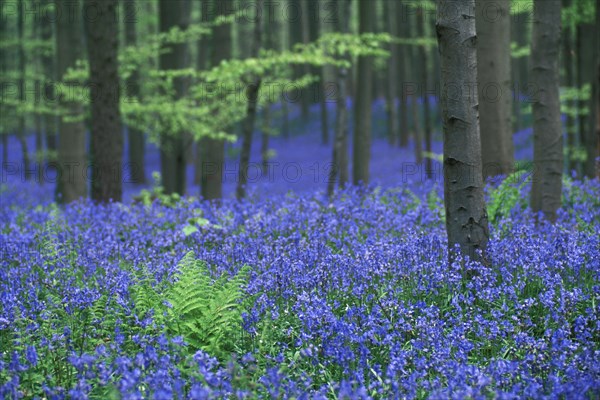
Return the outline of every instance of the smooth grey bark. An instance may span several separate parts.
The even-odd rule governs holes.
[[[329,142],[329,121],[327,103],[332,99],[328,98],[330,94],[328,90],[330,88],[331,70],[329,66],[322,66],[320,69],[320,94],[319,98],[320,104],[321,126],[321,143],[326,146]],[[318,22],[320,22],[319,33],[323,35],[329,33],[331,30],[324,16],[316,14],[312,17]],[[332,0],[323,1],[323,10],[325,10],[327,14],[335,9],[335,2]],[[314,3],[318,6],[318,2]]]
[[[514,121],[515,132],[525,128],[524,116],[522,111],[526,101],[523,97],[528,97],[531,91],[529,87],[529,83],[528,79],[529,71],[528,65],[529,61],[529,56],[516,58],[513,62],[514,78],[513,86],[515,102],[514,100]],[[519,47],[524,47],[529,45],[528,35],[531,17],[529,13],[523,13],[510,18],[514,18],[513,30],[515,37],[515,41]]]
[[[4,131],[0,131],[0,135],[2,142],[2,165],[0,165],[0,171],[4,170],[4,164],[8,163],[8,133],[5,129]],[[5,51],[4,47],[0,46],[0,75],[5,76],[7,68]],[[6,23],[5,18],[0,18],[0,38],[4,38],[6,35]],[[1,106],[0,110],[3,114],[8,112],[6,107],[4,104],[0,104]],[[4,7],[4,0],[0,0],[0,7]]]
[[[403,45],[395,45],[398,56],[397,66],[399,82],[397,82],[397,86],[399,105],[399,109],[398,116],[399,120],[398,145],[403,148],[408,146],[410,134],[409,129],[409,100],[405,92],[405,84],[410,75],[409,72],[410,67],[409,62],[412,51],[411,46]],[[409,20],[406,14],[406,5],[401,2],[396,4],[395,15],[395,22],[392,26],[394,35],[403,38],[408,38],[410,35],[410,29]]]
[[[424,127],[423,131],[425,142],[425,150],[429,156],[425,158],[425,175],[428,179],[432,179],[433,175],[432,164],[432,159],[430,156],[432,152],[432,137],[431,116],[429,100],[429,85],[430,83],[428,67],[428,49],[424,46],[419,46],[419,54],[421,62],[421,81],[420,83],[422,87],[423,115]],[[425,26],[425,14],[423,10],[420,10],[418,17],[418,28],[420,37],[427,37],[427,32]]]
[[[213,49],[209,42],[209,37],[204,35],[197,41],[196,64],[196,69],[199,71],[203,71],[209,66],[210,54],[209,50],[213,51]],[[194,185],[199,185],[201,196],[202,194],[202,163],[206,155],[203,150],[204,149],[202,138],[195,143],[194,166]],[[211,6],[215,2],[209,1],[207,2],[199,2],[201,13],[201,22],[204,23],[213,21],[214,12],[212,12]],[[214,39],[211,35],[210,39]]]
[[[397,76],[399,75],[398,66],[398,46],[395,44],[390,44],[389,48],[390,54],[390,58],[387,66],[386,75],[386,85],[384,85],[386,97],[387,126],[388,143],[393,146],[400,135],[398,131],[398,118],[395,97],[398,92],[397,83]],[[384,1],[384,13],[386,24],[386,31],[392,35],[396,35],[396,2]]]
[[[300,17],[299,21],[301,30],[302,43],[306,44],[310,42],[310,21],[308,0],[299,0],[301,9]],[[307,88],[302,88],[302,95],[300,99],[301,112],[301,116],[304,123],[307,123],[309,119],[310,105],[312,103],[310,89],[314,88],[312,85]],[[302,75],[306,75],[311,74],[311,67],[307,64],[301,65],[302,71]]]
[[[187,148],[185,139],[188,135],[184,132],[163,132],[161,139],[160,153],[162,182],[166,194],[177,193],[183,195],[186,191],[186,161]],[[190,0],[159,0],[159,20],[160,32],[168,32],[175,26],[182,30],[186,30],[189,26],[190,10]],[[166,52],[160,55],[159,64],[161,70],[176,70],[186,68],[189,58],[187,43],[165,44]],[[187,89],[186,78],[176,78],[173,80],[175,89],[175,98],[179,99],[185,96]]]
[[[537,89],[533,98],[534,165],[531,195],[531,207],[534,212],[542,212],[551,221],[556,221],[556,212],[561,205],[562,176],[563,160],[563,141],[560,114],[559,85],[559,54],[561,34],[561,5],[560,1],[534,0],[533,29],[531,51],[531,62],[530,83]]]
[[[44,95],[44,99],[47,105],[53,104],[55,94],[53,82],[56,80],[54,54],[50,52],[42,52],[40,59],[43,69],[45,81],[42,86]],[[45,159],[49,161],[56,161],[56,155],[50,156],[50,152],[54,153],[57,148],[56,125],[57,127],[56,115],[47,113],[43,117],[44,131],[45,129],[46,148],[49,154],[45,154]],[[55,17],[52,13],[52,0],[43,0],[42,5],[48,14],[40,22],[40,32],[42,40],[51,43],[53,39],[53,21]]]
[[[222,139],[204,138],[201,142],[201,146],[204,150],[203,153],[201,180],[201,194],[204,199],[217,201],[222,198],[222,176],[225,159],[225,144]],[[214,28],[213,37],[213,43],[210,55],[210,62],[212,66],[219,65],[222,61],[230,58],[232,54],[232,24],[220,24]],[[231,0],[222,0],[217,9],[217,16],[228,15],[233,9],[233,4]]]
[[[507,175],[512,172],[514,164],[514,147],[512,137],[512,105],[511,82],[511,40],[510,35],[511,29],[510,0],[476,0],[477,55],[480,127],[481,137],[483,172],[484,179],[498,175]]]
[[[128,136],[128,146],[129,178],[132,183],[141,184],[146,183],[145,158],[145,144],[144,133],[132,126],[127,126]],[[125,44],[128,46],[135,46],[137,42],[136,21],[136,0],[123,0],[123,9],[124,11],[123,22],[125,26]],[[139,98],[140,94],[139,74],[137,70],[133,71],[126,84],[127,90],[126,95],[131,98]]]
[[[572,31],[571,27],[568,25],[563,28],[562,43],[562,59],[565,72],[563,86],[572,87],[576,86],[573,61],[575,60],[573,48]],[[573,157],[573,152],[577,146],[577,131],[576,118],[572,112],[577,107],[573,100],[565,100],[565,105],[570,109],[566,116],[565,131],[567,136],[568,156],[567,164],[568,172],[578,170],[578,163]],[[567,8],[571,6],[571,0],[563,0],[563,8]]]
[[[261,84],[261,77],[255,76],[246,86],[246,95],[248,100],[245,119],[242,126],[242,138],[243,136],[238,175],[238,180],[236,190],[236,197],[239,201],[244,198],[246,194],[246,187],[248,175],[248,170],[251,148],[253,132],[255,122],[258,103],[258,95]],[[252,52],[252,57],[257,57],[260,49],[262,38],[262,19],[259,13],[254,20],[254,28]],[[257,0],[257,8],[262,9],[262,0]]]
[[[118,0],[86,0],[84,4],[87,8],[99,10],[97,18],[85,18],[85,25],[89,66],[90,70],[89,81],[91,85],[91,100],[90,104],[91,112],[91,142],[90,146],[92,167],[91,199],[100,202],[121,201],[123,176],[122,172],[123,156],[123,133],[120,110],[120,100],[118,64]]]
[[[24,1],[19,2],[17,26],[19,43],[18,48],[19,76],[21,91],[21,101],[26,101],[25,91],[26,79],[26,72],[25,67],[26,63],[26,59],[24,43],[25,39],[24,30]],[[25,180],[31,180],[30,169],[30,160],[26,137],[26,122],[25,115],[21,114],[18,118],[18,136],[22,151],[22,164]]]
[[[410,98],[413,117],[413,134],[415,143],[415,147],[414,149],[415,153],[415,157],[416,163],[420,165],[423,160],[423,134],[420,121],[419,108],[417,102],[417,95],[414,94],[410,96]]]
[[[484,198],[481,162],[481,149],[478,119],[478,96],[473,84],[477,79],[476,31],[474,9],[476,0],[452,1],[441,0],[437,4],[437,19],[436,28],[440,53],[442,93],[441,102],[444,142],[444,196],[450,263],[456,259],[455,247],[459,245],[461,254],[485,263],[485,252],[489,237],[488,221]]]
[[[586,150],[586,160],[583,166],[583,172],[585,176],[592,178],[600,174],[600,166],[596,160],[600,155],[600,126],[599,122],[600,114],[600,49],[600,5],[596,4],[596,19],[595,24],[590,24],[589,33],[585,39],[589,47],[586,51],[589,57],[589,63],[584,63],[581,68],[589,72],[589,82],[591,85],[591,96],[588,105],[589,112],[586,123],[582,137],[582,141]]]
[[[86,140],[83,121],[68,121],[63,118],[59,118],[58,168],[59,174],[56,195],[57,202],[68,203],[87,196],[87,182],[85,178],[86,160]],[[64,10],[68,9],[73,12],[56,19],[56,67],[58,80],[63,82],[63,77],[69,67],[74,67],[78,58],[82,57],[82,40],[83,33],[79,3],[68,0],[58,0],[56,4],[58,8]],[[63,117],[81,118],[83,110],[81,105],[66,93],[62,93],[58,98],[58,103],[63,113]]]
[[[329,172],[327,191],[329,198],[334,194],[336,177],[339,177],[339,186],[342,187],[348,182],[348,146],[347,138],[348,134],[348,114],[346,101],[348,96],[347,83],[348,70],[343,67],[337,68],[337,81],[336,116],[335,135],[332,158],[332,163]],[[338,31],[344,33],[348,33],[348,28],[350,0],[336,0],[336,8],[337,14],[336,18]]]
[[[355,111],[353,143],[353,184],[356,185],[362,184],[367,186],[369,182],[369,170],[371,147],[371,132],[372,98],[373,62],[372,57],[366,57],[362,56],[358,58],[355,104]],[[362,1],[359,4],[359,34],[368,33],[373,31],[373,6],[370,2]]]

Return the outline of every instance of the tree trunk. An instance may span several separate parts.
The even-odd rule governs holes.
[[[373,68],[373,62],[372,57],[368,57],[360,56],[358,60],[357,91],[355,99],[355,117],[353,141],[353,184],[356,185],[362,184],[367,186],[369,182],[369,171],[371,143],[372,83],[373,76],[372,72]],[[368,33],[373,31],[373,6],[370,2],[362,1],[359,4],[359,34]]]
[[[510,21],[510,0],[476,0],[477,55],[480,127],[481,137],[483,172],[484,179],[498,175],[507,175],[513,170],[514,160],[514,147],[512,139],[512,120],[511,73],[510,66],[511,60]]]
[[[21,94],[21,102],[26,102],[25,92],[26,78],[26,72],[25,68],[26,60],[24,42],[25,42],[24,29],[24,1],[19,2],[18,19],[18,28],[17,26],[19,42],[18,49],[19,70]],[[26,121],[24,112],[21,111],[18,118],[18,137],[21,145],[22,153],[22,165],[25,179],[29,181],[31,177],[30,170],[30,160],[26,137]]]
[[[130,176],[129,177],[131,182],[137,184],[146,184],[145,159],[145,146],[144,133],[132,126],[127,126],[128,136],[128,156]],[[135,11],[136,9],[136,0],[123,0],[124,9],[125,39],[126,46],[136,46],[137,39]],[[132,73],[127,82],[127,96],[138,98],[140,95],[139,75],[137,70]]]
[[[598,121],[600,117],[600,57],[599,53],[600,41],[600,5],[596,4],[596,23],[591,25],[589,32],[589,36],[585,36],[590,48],[586,52],[590,57],[589,63],[581,66],[590,71],[589,76],[591,87],[591,96],[588,105],[589,113],[582,140],[585,146],[587,156],[584,165],[584,175],[590,178],[595,177],[600,171],[600,166],[596,159],[600,154],[600,133]]]
[[[271,122],[270,109],[270,104],[266,104],[263,110],[263,121],[261,132],[261,167],[263,172],[268,171],[269,153],[270,126]]]
[[[310,20],[308,2],[310,0],[299,0],[301,9],[300,18],[299,22],[301,27],[301,31],[302,43],[306,44],[310,42]],[[302,88],[302,95],[300,99],[302,121],[308,124],[310,109],[310,105],[312,101],[310,90],[313,86],[312,85],[307,88]],[[311,73],[311,69],[308,64],[304,64],[301,66],[303,75],[307,75]]]
[[[532,86],[537,89],[533,99],[534,164],[531,197],[531,206],[534,212],[542,211],[550,221],[556,221],[556,212],[561,205],[563,154],[563,144],[560,114],[559,87],[559,60],[561,17],[561,3],[557,1],[534,0],[533,30],[531,50],[531,68],[530,79]]]
[[[413,93],[410,97],[412,107],[413,117],[413,133],[415,144],[415,157],[416,163],[420,165],[423,160],[423,134],[420,121],[419,108],[417,102],[417,95]]]
[[[429,101],[429,88],[428,53],[428,49],[424,46],[420,46],[419,49],[421,64],[421,78],[423,106],[423,112],[425,148],[425,151],[429,154],[425,159],[425,172],[427,179],[433,179],[432,160],[431,156],[432,150],[432,138],[431,119]],[[425,14],[424,10],[420,10],[418,17],[418,21],[419,37],[426,37],[427,33],[425,27]]]
[[[410,75],[408,72],[410,67],[409,62],[412,51],[412,46],[402,45],[395,45],[398,56],[397,66],[399,70],[398,77],[400,81],[397,85],[399,104],[399,130],[398,143],[400,147],[404,148],[408,146],[410,134],[409,123],[409,100],[405,90],[405,85]],[[410,37],[410,27],[409,20],[405,12],[406,6],[403,2],[395,3],[395,22],[391,24],[394,30],[394,35],[404,39]]]
[[[320,70],[320,78],[321,82],[320,93],[321,128],[321,141],[323,145],[327,145],[329,142],[329,118],[327,105],[331,100],[329,91],[330,85],[330,81],[333,75],[332,70],[330,66],[323,66]],[[314,19],[321,22],[319,29],[320,34],[324,35],[331,32],[331,27],[324,14],[315,14]],[[322,8],[327,15],[331,11],[335,10],[335,0],[328,0],[323,3]],[[315,2],[316,6],[319,7],[319,2]]]
[[[564,102],[568,109],[566,116],[566,122],[565,129],[567,137],[568,173],[578,170],[578,163],[573,156],[577,146],[576,138],[577,134],[576,118],[573,114],[573,110],[577,107],[571,99]],[[568,25],[563,27],[562,43],[563,47],[563,60],[565,73],[564,86],[569,87],[576,87],[573,64],[574,55],[572,39],[572,27]],[[571,4],[571,0],[563,0],[563,8],[568,8]]]
[[[239,201],[244,198],[246,194],[246,187],[253,132],[256,116],[258,101],[258,95],[261,83],[260,77],[254,77],[253,81],[247,85],[246,93],[248,100],[246,113],[246,117],[243,123],[243,138],[238,175],[238,182],[236,190],[236,197]],[[254,39],[252,51],[252,56],[257,58],[261,46],[262,22],[260,14],[255,18],[254,35]],[[257,8],[261,10],[262,4],[262,0],[257,0]]]
[[[176,193],[183,195],[186,191],[186,157],[187,149],[185,141],[186,132],[164,132],[161,138],[160,150],[162,182],[166,194]],[[160,32],[164,33],[168,32],[175,26],[182,30],[186,30],[189,24],[190,6],[189,0],[159,0]],[[164,45],[168,52],[161,54],[159,62],[161,70],[177,70],[185,68],[188,64],[188,51],[186,43]],[[183,98],[187,90],[185,78],[174,78],[175,100]]]
[[[335,136],[332,158],[332,163],[329,172],[327,191],[330,198],[334,193],[336,176],[339,176],[339,186],[342,187],[348,182],[348,165],[347,134],[348,130],[347,95],[347,80],[348,70],[345,68],[337,68],[337,75],[336,121]],[[337,30],[342,33],[348,33],[349,10],[350,4],[349,0],[336,0],[337,19]]]
[[[67,121],[63,118],[59,118],[58,169],[58,182],[56,194],[57,202],[69,203],[87,195],[86,140],[84,125],[81,120],[73,121]],[[57,77],[60,82],[69,67],[75,67],[75,63],[82,55],[82,45],[81,40],[83,32],[81,22],[81,14],[79,3],[68,0],[60,0],[56,2],[57,8],[63,10],[69,9],[72,13],[70,18],[56,18],[56,61]],[[59,105],[63,112],[65,117],[76,118],[81,118],[83,111],[81,105],[66,93],[62,93],[58,99]]]
[[[472,84],[477,81],[476,32],[474,10],[476,0],[454,1],[442,1],[437,4],[438,11],[436,28],[440,52],[442,93],[441,102],[443,121],[444,147],[444,183],[446,219],[450,263],[456,259],[455,247],[459,246],[462,254],[476,260],[485,262],[485,253],[489,236],[488,223],[484,198],[481,162],[481,149],[478,118],[478,95]]]
[[[396,44],[390,44],[389,49],[390,53],[390,57],[386,71],[387,75],[387,81],[384,87],[386,96],[387,128],[388,143],[393,146],[399,137],[398,128],[398,118],[395,97],[398,92],[397,86],[398,66],[398,53]],[[395,27],[398,22],[395,20],[396,16],[396,2],[384,1],[384,15],[386,18],[386,31],[393,36],[397,35]]]
[[[86,0],[85,7],[98,9],[98,18],[86,18],[85,22],[86,40],[91,45],[87,46],[88,52],[90,73],[89,80],[91,84],[91,141],[91,159],[93,163],[91,194],[92,199],[100,202],[121,201],[122,195],[122,188],[123,132],[121,123],[118,63],[118,23],[117,16],[118,0]]]

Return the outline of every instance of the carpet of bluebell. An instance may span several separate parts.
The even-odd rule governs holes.
[[[487,265],[471,264],[467,259],[448,264],[441,183],[437,180],[403,180],[395,163],[396,180],[386,172],[378,175],[389,181],[387,185],[341,190],[331,200],[315,189],[286,193],[288,181],[278,194],[261,195],[258,190],[242,203],[226,198],[220,206],[186,197],[178,201],[167,198],[100,205],[84,201],[61,207],[51,201],[51,186],[7,180],[0,188],[0,398],[95,399],[315,398],[499,399],[540,398],[592,399],[600,397],[600,181],[564,179],[563,204],[556,224],[548,224],[526,208],[530,185],[517,179],[503,195],[494,184],[487,187],[488,201],[494,205]],[[172,296],[200,286],[195,305]],[[394,164],[390,157],[377,157],[373,169],[382,171]],[[185,278],[190,285],[173,289]],[[477,272],[464,276],[465,267]]]
[[[227,201],[220,207],[188,199],[177,204],[143,203],[94,205],[86,201],[60,208],[52,204],[28,204],[21,199],[27,188],[3,187],[0,237],[2,252],[0,275],[0,398],[217,398],[233,396],[243,398],[512,398],[592,398],[600,392],[600,234],[600,186],[598,181],[572,182],[564,187],[565,206],[556,225],[540,222],[518,204],[493,225],[489,250],[490,266],[474,265],[479,273],[472,279],[464,278],[459,264],[448,265],[438,185],[430,183],[425,197],[412,194],[408,187],[342,191],[331,202],[319,195],[284,195],[241,202]],[[150,275],[157,293],[176,279],[181,259],[190,251],[206,264],[212,277],[235,275],[243,266],[251,267],[243,291],[241,320],[237,330],[220,339],[232,347],[227,358],[190,346],[182,336],[172,335],[153,311],[140,313],[132,295],[145,273]]]

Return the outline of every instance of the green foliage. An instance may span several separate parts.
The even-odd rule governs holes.
[[[241,328],[241,307],[240,303],[243,295],[242,289],[246,282],[249,268],[245,267],[232,277],[221,276],[214,281],[205,263],[195,259],[194,252],[189,252],[181,261],[178,266],[179,272],[176,282],[166,291],[166,301],[172,305],[167,309],[168,319],[167,328],[172,334],[181,335],[191,347],[193,351],[201,349],[212,355],[223,359],[234,350],[237,335]]]
[[[181,202],[181,197],[178,193],[166,194],[162,185],[160,173],[155,171],[152,175],[153,179],[153,187],[149,190],[143,189],[138,196],[134,196],[134,201],[139,202],[149,207],[154,201],[158,201],[159,203],[168,207],[174,208]]]
[[[524,172],[518,170],[510,175],[496,188],[491,190],[489,202],[487,206],[488,219],[493,224],[497,224],[502,217],[509,216],[511,211],[517,204],[521,204],[522,208],[526,207],[525,201],[521,195],[521,191],[528,181],[528,177],[519,182]]]

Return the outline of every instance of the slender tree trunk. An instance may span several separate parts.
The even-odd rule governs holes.
[[[39,184],[43,184],[44,182],[43,166],[44,162],[44,150],[43,141],[42,120],[42,116],[36,113],[35,117],[35,149],[36,147],[34,162],[35,167],[36,171],[36,179]]]
[[[86,36],[90,70],[91,94],[91,157],[93,164],[91,192],[92,199],[100,202],[121,201],[122,193],[123,132],[121,123],[118,63],[118,27],[117,12],[118,4],[117,0],[86,0],[85,5],[89,9],[98,9],[98,18],[86,18]]]
[[[146,183],[145,160],[145,146],[144,133],[132,126],[127,126],[128,136],[128,156],[130,175],[129,177],[132,183],[141,184]],[[127,46],[136,46],[137,41],[136,22],[136,0],[123,0],[124,12],[123,20],[125,25],[125,42]],[[140,94],[139,75],[137,70],[132,73],[127,82],[127,91],[126,96],[134,98],[138,98]]]
[[[247,96],[248,100],[246,113],[246,117],[243,124],[243,138],[242,147],[240,155],[240,159],[238,179],[238,184],[236,190],[236,198],[240,200],[245,197],[249,163],[254,125],[255,123],[258,100],[258,95],[261,83],[260,77],[254,77],[253,81],[247,85]],[[254,35],[254,39],[252,53],[252,57],[257,57],[261,44],[262,26],[260,14],[255,18]],[[257,8],[262,9],[262,0],[257,0]]]
[[[161,146],[160,150],[162,181],[166,194],[177,193],[183,195],[186,191],[186,159],[187,151],[186,140],[187,132],[164,132],[161,138]],[[190,4],[189,0],[159,0],[160,32],[167,32],[176,26],[182,30],[186,30],[189,24]],[[166,53],[161,54],[159,62],[161,70],[176,70],[185,68],[188,64],[188,51],[186,42],[166,45]],[[186,78],[174,78],[176,100],[185,96],[186,90]]]
[[[353,142],[353,184],[356,185],[362,184],[367,186],[369,182],[369,171],[371,144],[371,123],[372,101],[371,97],[372,93],[373,65],[372,57],[359,57],[358,62],[357,89],[355,101],[355,117]],[[370,2],[362,1],[359,4],[359,34],[367,33],[373,31],[373,6]]]
[[[2,173],[5,167],[5,164],[8,163],[8,132],[5,130],[0,131],[0,136],[2,140],[2,165],[0,165],[0,173]],[[7,70],[6,49],[2,46],[0,46],[0,76],[6,76]],[[0,37],[6,37],[6,18],[0,18]],[[7,114],[7,107],[3,104],[1,111]],[[0,0],[0,7],[4,7],[4,0]]]
[[[86,166],[86,139],[83,121],[79,119],[75,121],[59,118],[59,127],[58,159],[59,177],[56,195],[58,202],[69,203],[87,195]],[[83,34],[79,4],[70,0],[59,0],[55,3],[58,9],[71,11],[69,17],[56,18],[56,61],[57,77],[59,81],[63,81],[63,77],[68,68],[74,67],[77,60],[83,56],[81,39]],[[63,117],[74,118],[81,118],[83,111],[81,106],[67,93],[62,93],[58,98],[60,107],[63,112]]]
[[[565,103],[568,109],[566,117],[566,124],[565,128],[567,137],[568,154],[567,167],[569,172],[578,170],[578,163],[573,156],[577,146],[576,140],[577,132],[576,119],[572,112],[577,107],[572,100],[566,100]],[[574,54],[572,40],[572,28],[567,24],[563,29],[562,41],[563,47],[563,59],[565,74],[564,86],[569,87],[576,87],[573,64]],[[563,0],[563,8],[568,8],[571,4],[571,0]]]
[[[409,123],[409,99],[406,93],[406,86],[409,75],[409,69],[410,67],[409,60],[413,58],[409,56],[413,51],[412,46],[402,45],[396,45],[396,49],[398,56],[397,66],[399,70],[398,76],[400,81],[397,85],[399,104],[399,130],[398,143],[400,147],[404,148],[408,146],[410,134]],[[394,35],[398,36],[404,39],[410,37],[410,26],[408,16],[406,12],[407,3],[401,2],[397,2],[395,12],[395,22],[390,23],[394,30]]]
[[[587,156],[583,168],[584,175],[590,178],[596,177],[600,170],[600,164],[596,159],[600,154],[600,130],[599,126],[600,114],[600,57],[599,53],[600,41],[600,5],[596,3],[596,20],[595,24],[591,24],[589,35],[585,37],[590,46],[588,52],[590,57],[589,64],[584,65],[590,72],[591,96],[588,105],[589,113],[585,130],[582,140],[585,146]]]
[[[300,18],[301,33],[302,37],[302,41],[305,45],[310,42],[310,28],[308,0],[299,0],[301,9]],[[302,122],[307,123],[309,119],[310,106],[312,97],[309,89],[313,86],[308,86],[310,87],[302,89],[302,96],[300,100],[301,110]],[[303,75],[307,75],[311,73],[310,65],[304,64],[301,66]]]
[[[456,259],[455,247],[459,246],[462,254],[479,261],[485,261],[485,253],[489,236],[488,223],[484,198],[481,162],[481,149],[478,118],[478,98],[476,90],[467,90],[477,79],[476,31],[474,9],[476,0],[452,1],[441,0],[437,5],[438,10],[436,27],[441,59],[441,82],[444,87],[441,98],[444,140],[444,183],[446,219],[450,263]],[[452,90],[452,86],[461,90]]]
[[[19,3],[18,34],[19,42],[18,49],[18,53],[21,94],[21,102],[25,102],[27,100],[25,95],[26,75],[26,71],[25,67],[26,61],[24,42],[25,42],[24,29],[24,0]],[[21,145],[22,153],[22,165],[25,179],[29,181],[31,177],[30,170],[30,160],[26,137],[26,123],[25,114],[21,113],[18,118],[18,137]]]
[[[387,81],[385,86],[386,100],[388,139],[389,145],[395,145],[396,139],[400,137],[398,130],[398,118],[395,97],[398,92],[397,84],[398,66],[398,53],[396,44],[391,44],[389,49],[390,51],[390,57],[387,69]],[[393,36],[397,35],[396,28],[396,2],[384,1],[384,14],[386,17],[386,31]]]
[[[529,73],[528,68],[528,63],[529,57],[520,57],[514,60],[514,69],[516,78],[513,85],[514,95],[514,105],[515,112],[514,116],[515,120],[515,131],[519,131],[526,127],[522,110],[524,101],[522,98],[523,94],[529,96],[530,92],[528,84],[528,77]],[[520,14],[515,17],[515,27],[514,31],[515,35],[515,40],[519,47],[523,47],[528,45],[528,24],[530,16],[528,12],[524,14]]]
[[[561,19],[561,3],[557,1],[534,0],[533,29],[531,51],[531,66],[530,81],[537,90],[533,100],[534,161],[533,179],[531,193],[531,206],[534,212],[542,211],[550,221],[556,221],[556,212],[561,205],[563,154],[563,144],[560,114],[559,87],[559,59]]]
[[[329,135],[328,114],[327,103],[330,101],[328,92],[330,76],[331,76],[329,66],[324,66],[319,69],[320,76],[319,89],[320,93],[319,97],[321,122],[321,143],[326,146],[329,142]],[[323,16],[316,13],[312,16],[319,29],[318,33],[323,34],[323,35],[329,33],[330,29]],[[323,3],[323,9],[328,12],[335,7],[333,0],[328,0]],[[314,2],[313,7],[319,7],[319,2]],[[317,39],[319,35],[316,35],[313,40]]]
[[[423,134],[420,121],[419,108],[417,102],[417,95],[413,93],[410,97],[412,107],[413,117],[413,134],[415,142],[415,158],[416,162],[420,165],[423,160]]]
[[[336,176],[339,176],[339,186],[342,187],[348,182],[348,163],[347,136],[348,130],[347,95],[347,78],[348,70],[345,68],[337,68],[337,75],[336,124],[332,160],[332,164],[329,172],[327,192],[330,198],[334,193]],[[337,31],[344,33],[348,33],[349,10],[350,4],[349,0],[336,0],[337,22]]]
[[[424,46],[420,46],[419,50],[421,63],[421,78],[423,106],[424,135],[425,143],[425,151],[429,154],[425,159],[425,172],[427,179],[432,179],[433,175],[431,154],[432,152],[432,138],[431,119],[429,101],[429,83],[430,85],[428,66],[428,49]],[[418,17],[418,28],[420,37],[426,37],[427,33],[425,27],[425,14],[424,10],[420,10]]]
[[[510,0],[476,0],[477,55],[480,127],[481,136],[483,171],[484,178],[500,175],[507,175],[512,171],[514,163],[514,148],[512,138],[512,121],[511,76],[510,65],[511,61],[510,22]]]
[[[204,138],[201,143],[204,148],[202,164],[201,195],[205,200],[215,200],[219,201],[222,197],[222,177],[225,160],[225,144],[222,139]],[[224,60],[229,59],[232,55],[232,24],[221,24],[214,28],[212,49],[210,62],[212,66],[216,66]],[[233,4],[232,0],[222,0],[217,9],[217,15],[222,16],[229,15],[233,9]]]
[[[261,163],[262,171],[264,172],[268,170],[269,156],[269,146],[271,117],[270,114],[270,104],[266,104],[263,110],[263,121],[263,126],[261,130]]]

